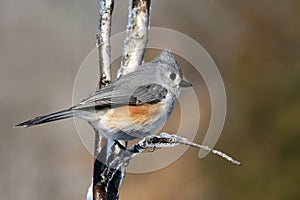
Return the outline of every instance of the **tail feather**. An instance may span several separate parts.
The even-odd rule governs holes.
[[[16,127],[25,127],[25,128],[36,125],[45,123],[54,121],[69,118],[74,116],[75,111],[71,109],[68,109],[53,113],[52,113],[48,115],[43,116],[39,116],[35,118],[21,123],[15,126]]]

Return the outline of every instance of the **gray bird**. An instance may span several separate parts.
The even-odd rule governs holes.
[[[93,93],[87,98],[83,100],[78,104],[68,109],[35,118],[16,125],[16,127],[27,127],[68,118],[75,117],[86,120],[97,130],[99,130],[106,138],[116,140],[130,140],[156,134],[163,126],[173,111],[176,99],[179,96],[181,87],[190,87],[193,85],[187,81],[183,80],[182,73],[180,67],[176,61],[172,52],[168,50],[164,50],[161,54],[152,61],[139,66],[136,71],[130,73],[123,76],[111,84]]]

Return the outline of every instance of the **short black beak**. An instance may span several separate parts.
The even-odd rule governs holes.
[[[179,86],[185,88],[190,87],[193,85],[191,83],[185,80],[181,80],[181,81],[179,85]]]

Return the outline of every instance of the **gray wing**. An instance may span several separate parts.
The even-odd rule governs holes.
[[[106,107],[117,107],[127,105],[134,105],[134,106],[146,104],[150,104],[157,103],[161,101],[167,96],[168,90],[164,87],[158,84],[147,84],[139,87],[131,94],[125,94],[125,90],[119,88],[115,88],[113,84],[106,87],[93,93],[87,98],[82,101],[77,105],[72,108],[74,109],[85,110],[91,108],[96,108],[100,109]]]
[[[137,89],[130,98],[132,101],[135,100],[135,104],[140,103],[142,104],[147,103],[151,104],[153,103],[157,103],[164,99],[166,96],[168,92],[168,90],[164,87],[158,84],[147,84],[149,85],[144,85],[138,88]]]

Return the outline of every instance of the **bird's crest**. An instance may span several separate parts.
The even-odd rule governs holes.
[[[172,68],[172,69],[181,73],[181,70],[178,64],[175,59],[174,55],[170,49],[166,49],[164,50],[163,50],[161,54],[152,61],[152,63],[159,63],[166,64]]]

